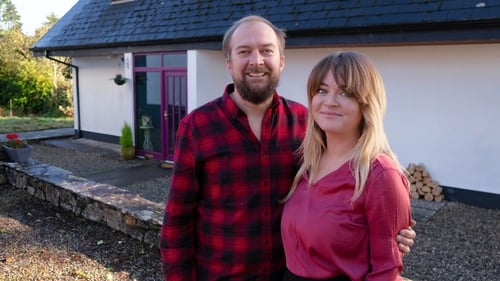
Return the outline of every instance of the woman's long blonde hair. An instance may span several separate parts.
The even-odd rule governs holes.
[[[337,84],[347,93],[354,95],[360,105],[362,116],[362,121],[359,128],[360,136],[353,150],[353,156],[351,169],[355,178],[355,191],[351,201],[356,200],[363,193],[372,162],[378,154],[384,154],[390,157],[399,168],[404,171],[397,158],[390,148],[384,129],[383,118],[386,108],[386,96],[383,82],[379,73],[369,59],[363,53],[348,51],[350,52],[335,52],[325,57],[316,64],[309,77],[307,87],[308,108],[311,109],[312,98],[317,92],[326,75],[331,72]],[[326,147],[326,136],[314,120],[310,109],[308,115],[308,121],[305,137],[297,153],[301,154],[303,162],[294,179],[290,192],[282,201],[286,201],[290,198],[304,174],[309,172],[309,188],[316,178],[320,158]]]

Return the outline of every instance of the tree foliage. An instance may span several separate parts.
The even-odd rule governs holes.
[[[10,0],[0,0],[1,21],[0,38],[0,80],[0,115],[5,111],[11,111],[16,115],[25,115],[60,116],[64,113],[58,108],[71,106],[72,98],[71,81],[67,77],[67,66],[47,59],[34,57],[29,48],[47,32],[58,20],[53,13],[47,17],[47,21],[37,30],[33,36],[28,36],[22,32],[20,19],[15,7]]]
[[[15,29],[21,30],[22,25],[20,19],[21,19],[18,13],[16,8],[10,0],[0,0],[0,8],[1,22],[4,30]]]

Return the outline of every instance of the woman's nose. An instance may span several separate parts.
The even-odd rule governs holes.
[[[334,93],[331,93],[327,94],[324,104],[328,106],[337,106],[339,105],[338,100],[338,95]]]

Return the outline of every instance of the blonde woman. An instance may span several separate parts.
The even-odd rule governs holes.
[[[373,65],[365,55],[357,52],[337,52],[325,57],[313,68],[308,81],[308,121],[305,137],[299,150],[303,158],[303,162],[295,178],[290,193],[284,198],[285,204],[281,226],[282,237],[285,251],[287,271],[284,280],[401,280],[400,273],[403,267],[402,255],[394,238],[401,229],[411,226],[411,213],[408,181],[395,155],[391,150],[383,126],[383,117],[386,107],[386,98],[382,79]]]

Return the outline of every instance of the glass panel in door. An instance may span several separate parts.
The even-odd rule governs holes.
[[[135,72],[136,109],[137,110],[136,121],[136,144],[137,154],[150,158],[156,158],[161,157],[162,153],[161,136],[161,130],[162,126],[161,121],[162,112],[161,103],[161,72]]]

